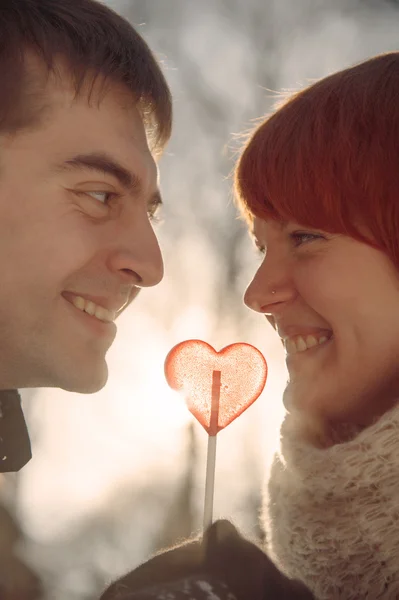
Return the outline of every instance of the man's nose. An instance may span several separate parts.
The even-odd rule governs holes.
[[[151,224],[149,220],[147,217],[133,223],[125,223],[118,227],[118,231],[116,243],[109,255],[108,261],[108,265],[111,271],[118,274],[119,278],[125,283],[129,283],[139,287],[149,287],[157,285],[162,280],[164,273],[164,268],[162,256],[158,241]]]

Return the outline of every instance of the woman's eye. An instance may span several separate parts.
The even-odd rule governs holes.
[[[315,240],[321,239],[325,239],[323,235],[307,232],[296,231],[289,234],[289,236],[293,242],[295,247],[298,247],[304,244],[306,244]]]
[[[254,247],[254,249],[258,257],[262,258],[265,256],[266,252],[266,246],[261,244],[258,240],[254,239],[252,240]]]

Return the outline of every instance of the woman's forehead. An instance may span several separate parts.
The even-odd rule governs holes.
[[[271,232],[273,231],[280,232],[284,231],[287,227],[290,221],[282,220],[266,219],[262,219],[258,217],[254,217],[251,230],[251,235],[255,238],[266,237],[268,231]]]

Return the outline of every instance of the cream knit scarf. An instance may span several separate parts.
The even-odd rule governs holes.
[[[281,428],[281,451],[274,461],[264,508],[264,523],[267,534],[269,555],[285,573],[304,582],[319,600],[399,599],[399,406],[396,406],[371,426],[357,434],[352,440],[326,449],[318,449],[303,441],[298,434],[292,417],[287,416]]]

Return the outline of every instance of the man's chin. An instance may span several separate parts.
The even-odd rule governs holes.
[[[104,388],[107,382],[108,378],[108,371],[105,376],[100,378],[92,379],[85,381],[77,382],[74,387],[68,390],[77,393],[88,394],[92,394],[97,392]]]
[[[66,391],[75,393],[86,394],[92,394],[101,390],[106,384],[108,380],[108,369],[106,364],[104,363],[103,367],[93,372],[85,371],[82,369],[77,373],[75,373],[71,376],[58,377],[58,381],[54,381],[52,385],[42,386],[45,387],[57,387]]]
[[[58,368],[56,369],[49,367],[45,370],[39,373],[32,370],[20,370],[17,377],[13,377],[0,386],[3,389],[26,389],[49,388],[58,388],[70,392],[86,394],[90,394],[98,392],[106,385],[108,378],[108,368],[104,359],[96,365],[86,365],[86,368],[75,364],[64,365],[63,369]]]

